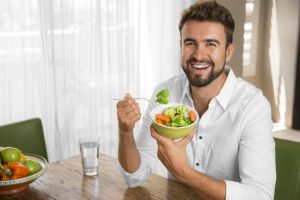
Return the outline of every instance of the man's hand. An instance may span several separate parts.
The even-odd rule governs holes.
[[[119,130],[121,134],[125,134],[129,132],[132,132],[135,126],[135,124],[141,117],[140,109],[138,103],[136,102],[135,101],[130,94],[126,94],[126,95],[123,100],[119,101],[117,104],[117,110],[118,122]]]
[[[141,117],[140,109],[139,106],[131,96],[130,94],[126,94],[123,100],[119,101],[117,104],[117,111],[119,131],[119,142],[118,155],[120,163],[125,171],[129,173],[133,173],[139,168],[141,161],[140,155],[136,147],[133,131],[135,124]]]
[[[157,140],[158,148],[158,157],[165,166],[178,180],[191,188],[198,193],[200,199],[225,199],[225,182],[222,180],[216,180],[192,169],[188,164],[187,159],[186,152],[186,148],[187,144],[191,141],[196,131],[196,128],[188,135],[179,141],[174,141],[170,139],[166,138],[162,136],[157,133],[152,124],[151,129],[151,134],[153,138]]]
[[[158,134],[152,124],[151,129],[151,134],[153,138],[157,141],[158,147],[158,157],[165,166],[173,175],[179,179],[183,173],[186,169],[190,168],[187,161],[186,148],[187,144],[191,141],[195,133],[195,129],[188,135],[179,141],[174,141],[170,139],[164,137]]]

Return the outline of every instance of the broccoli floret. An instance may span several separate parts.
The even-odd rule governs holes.
[[[160,91],[159,91],[156,96],[157,98],[160,97],[168,98],[169,96],[169,90],[168,89],[164,89]]]
[[[185,114],[188,110],[188,109],[186,105],[181,105],[176,108],[176,112],[181,115],[185,115]]]
[[[186,125],[190,125],[192,122],[190,118],[191,117],[184,117],[184,118]]]
[[[170,117],[173,118],[176,113],[176,109],[172,107],[170,107],[166,109],[163,114],[166,115],[172,116]]]
[[[168,104],[169,102],[167,98],[157,98],[157,100],[156,101],[161,104]]]
[[[169,102],[168,97],[169,99],[169,91],[168,89],[164,89],[160,91],[159,91],[156,96],[157,100],[156,98],[156,101],[162,104],[168,104]]]
[[[172,126],[175,127],[181,127],[186,125],[186,124],[185,120],[183,116],[178,115],[176,116],[175,116],[173,121],[171,123]]]

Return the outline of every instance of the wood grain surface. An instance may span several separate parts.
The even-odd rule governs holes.
[[[100,154],[100,167],[97,176],[91,177],[83,176],[80,156],[76,156],[63,161],[55,162],[50,164],[46,173],[34,182],[29,185],[28,189],[20,193],[12,195],[0,195],[0,200],[16,200],[20,199],[31,200],[47,200],[51,199],[74,200],[91,200],[95,199],[106,200],[191,200],[198,199],[196,195],[193,191],[182,184],[179,183],[154,174],[141,186],[136,188],[128,188],[128,186],[117,168],[117,160],[104,154]]]

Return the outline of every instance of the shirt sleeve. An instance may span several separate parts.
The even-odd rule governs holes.
[[[125,180],[127,183],[128,187],[132,188],[137,187],[143,183],[145,181],[146,181],[151,173],[151,168],[147,166],[142,162],[138,170],[135,172],[131,174],[125,171],[122,167],[120,163],[118,161],[118,167]]]
[[[141,163],[137,171],[133,173],[129,173],[125,171],[122,167],[120,163],[118,163],[118,166],[119,170],[123,176],[127,183],[130,188],[136,187],[140,186],[143,182],[147,180],[151,173],[157,161],[157,143],[151,136],[150,129],[151,123],[152,125],[152,120],[150,116],[150,112],[155,105],[153,104],[149,104],[145,114],[143,118],[143,121],[140,127],[137,128],[137,133],[135,138],[138,151],[139,151],[141,159]],[[151,99],[153,103],[155,100],[155,96],[154,97],[153,94]]]
[[[225,181],[226,185],[226,200],[235,200],[239,199],[248,200],[269,200],[274,199],[274,194],[276,178],[275,149],[275,145],[272,132],[273,123],[271,119],[271,110],[268,102],[263,95],[259,93],[245,106],[243,118],[241,125],[241,135],[238,158],[239,166],[240,182],[235,182],[227,180]]]

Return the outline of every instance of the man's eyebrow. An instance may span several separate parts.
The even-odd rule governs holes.
[[[208,43],[213,42],[219,44],[221,43],[216,39],[205,39],[204,42]]]
[[[186,38],[185,40],[184,38],[184,43],[189,42],[194,42],[195,44],[196,40],[191,38]]]

